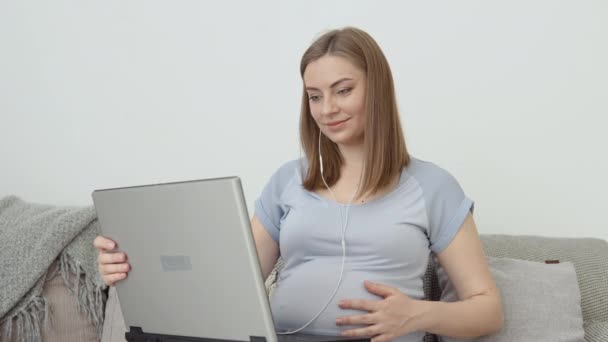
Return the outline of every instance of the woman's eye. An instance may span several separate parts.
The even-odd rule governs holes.
[[[338,94],[344,95],[349,93],[352,89],[350,88],[342,88],[344,89],[340,89],[338,92]]]
[[[309,95],[309,100],[315,102],[319,100],[319,96],[317,95],[311,95],[310,97]]]

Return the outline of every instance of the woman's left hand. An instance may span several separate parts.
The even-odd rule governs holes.
[[[382,284],[365,281],[364,285],[369,292],[385,298],[380,301],[360,299],[353,299],[343,300],[339,302],[340,308],[368,311],[368,314],[341,317],[337,318],[336,325],[348,325],[352,324],[363,325],[368,325],[367,327],[342,331],[342,336],[355,337],[372,337],[372,342],[381,342],[390,341],[400,336],[416,331],[415,323],[417,318],[422,314],[424,301],[415,300],[402,293],[399,289]]]

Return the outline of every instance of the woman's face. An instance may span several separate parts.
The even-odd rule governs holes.
[[[358,68],[345,58],[337,56],[326,55],[308,64],[306,68],[303,77],[309,100],[309,104],[312,116],[320,128],[323,134],[337,144],[342,145],[354,145],[362,143],[365,123],[366,76],[363,70]]]

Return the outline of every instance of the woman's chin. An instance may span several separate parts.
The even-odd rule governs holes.
[[[329,135],[329,139],[333,142],[338,145],[345,146],[353,146],[360,145],[364,142],[362,137],[358,138],[353,137],[352,135],[340,134],[335,134],[333,135]]]

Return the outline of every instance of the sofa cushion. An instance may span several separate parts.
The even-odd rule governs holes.
[[[584,327],[585,329],[585,342],[604,342],[608,341],[608,322],[591,322],[589,323],[585,323]]]
[[[550,264],[513,259],[488,257],[488,264],[501,295],[505,318],[502,330],[494,334],[475,339],[479,342],[525,341],[548,342],[560,341],[565,342],[578,342],[583,341],[584,335],[582,314],[580,304],[580,293],[574,267],[570,262]],[[458,300],[455,288],[449,283],[443,270],[438,270],[439,283],[444,285],[441,301],[452,302]],[[440,341],[463,341],[463,339],[456,339],[441,337]]]
[[[501,258],[511,258],[541,262],[548,260],[556,260],[573,262],[576,271],[581,295],[583,318],[585,322],[608,322],[608,241],[594,238],[563,238],[516,235],[482,235],[481,238],[484,250],[486,255]]]

